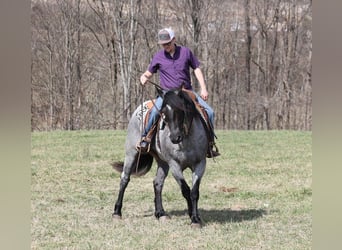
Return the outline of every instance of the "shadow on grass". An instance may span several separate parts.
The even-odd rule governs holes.
[[[199,209],[199,212],[201,217],[206,223],[211,222],[221,223],[232,222],[240,222],[245,221],[254,220],[267,214],[267,211],[263,209],[255,209],[233,210],[229,209],[215,210],[207,210]],[[176,210],[172,211],[169,211],[169,215],[172,217],[173,216],[182,216],[187,215],[187,210]]]

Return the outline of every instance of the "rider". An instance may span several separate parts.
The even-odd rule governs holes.
[[[178,46],[175,42],[176,40],[174,32],[171,28],[164,28],[158,32],[158,44],[164,47],[154,55],[147,71],[146,71],[141,75],[140,80],[141,84],[145,85],[155,72],[156,73],[159,69],[160,75],[160,84],[163,89],[167,90],[180,87],[181,84],[184,83],[184,88],[192,91],[190,72],[190,66],[194,71],[195,75],[200,85],[201,89],[200,95],[194,92],[200,105],[205,109],[208,115],[212,129],[214,124],[214,110],[205,102],[208,98],[208,93],[202,72],[199,67],[200,63],[196,57],[189,48],[182,46]],[[153,124],[157,121],[162,103],[162,97],[158,96],[149,116],[148,124],[143,132],[141,142],[136,146],[141,150],[146,152],[152,139],[146,137]],[[214,136],[212,136],[207,156],[209,158],[220,155],[218,151],[213,150],[214,140]]]

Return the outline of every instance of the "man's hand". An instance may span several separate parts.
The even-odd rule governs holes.
[[[207,101],[208,97],[208,93],[204,79],[203,74],[200,68],[196,68],[194,71],[196,77],[199,83],[201,88],[201,92],[200,94],[201,98],[205,101]]]
[[[144,86],[152,76],[152,73],[148,71],[147,71],[141,75],[140,80],[141,85],[142,85]]]
[[[205,101],[207,101],[208,97],[208,93],[206,89],[202,89],[201,92],[200,97],[201,95],[201,98]]]
[[[141,74],[140,81],[141,85],[145,85],[148,80],[148,78],[143,74],[142,76]]]

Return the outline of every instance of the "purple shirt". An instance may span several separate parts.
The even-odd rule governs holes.
[[[183,82],[185,83],[185,88],[192,90],[190,72],[190,68],[195,69],[199,67],[200,63],[189,48],[181,46],[176,46],[175,52],[173,57],[163,49],[157,52],[152,59],[148,69],[152,73],[156,73],[159,69],[160,75],[160,84],[162,88],[167,90],[180,87]]]

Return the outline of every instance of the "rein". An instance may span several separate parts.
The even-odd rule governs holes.
[[[150,80],[146,80],[153,85],[158,89],[162,91],[165,90],[157,84]]]
[[[141,105],[140,103],[141,107],[141,126],[142,130],[145,130],[143,115],[144,110],[143,112],[144,96],[144,88],[142,88],[141,97]],[[138,169],[140,161],[141,153],[141,149],[139,149],[139,152],[136,164],[136,173],[138,173]]]
[[[157,89],[160,91],[164,91],[164,89],[157,84],[149,80],[146,80],[151,84]],[[158,112],[160,117],[161,117],[162,120],[163,118],[161,111],[156,107],[154,100],[153,102],[153,98],[150,97],[150,99],[153,105]]]
[[[144,95],[144,86],[142,86],[141,97],[141,118],[142,116],[141,122],[141,126],[142,130],[145,130],[145,126],[143,116]],[[142,152],[141,153],[141,149],[140,148],[139,152],[136,165],[136,174],[138,171],[138,169]],[[163,118],[163,117],[160,111],[156,106],[154,100],[153,102],[153,98],[150,97],[151,102],[158,112],[162,120]],[[153,82],[149,80],[148,81],[148,82],[155,86],[158,89],[162,91],[163,90],[160,86]]]
[[[144,98],[144,86],[141,87],[143,87],[141,93],[141,117],[143,118],[143,112]],[[142,153],[140,148],[136,164],[136,173],[138,172],[139,162],[140,164],[141,153]],[[159,114],[161,119],[163,119],[162,113],[161,112],[156,106],[154,100],[153,102],[153,98],[150,97],[150,99],[154,107],[155,107]],[[147,81],[156,87],[155,88],[161,91],[163,91],[163,89],[157,84],[149,80]],[[142,130],[145,130],[144,120],[145,119],[141,119],[141,126]]]

